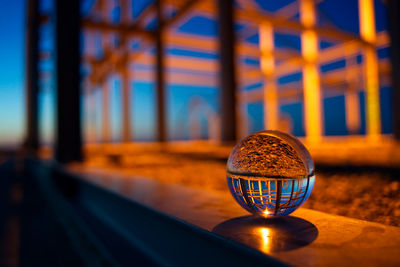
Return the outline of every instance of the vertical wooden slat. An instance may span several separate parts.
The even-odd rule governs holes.
[[[164,31],[164,20],[162,12],[162,0],[156,0],[156,11],[158,24],[157,26],[155,39],[156,43],[156,76],[156,106],[157,110],[156,114],[157,118],[157,141],[162,142],[166,142],[166,125],[165,120],[166,116],[165,97],[165,73],[164,50],[164,41],[163,37]]]
[[[103,83],[102,86],[102,141],[105,142],[109,142],[110,140],[110,90],[107,78]]]
[[[362,39],[367,43],[363,48],[364,83],[366,94],[366,130],[368,138],[372,141],[376,140],[380,137],[381,129],[380,104],[379,87],[378,60],[375,45],[376,39],[375,16],[373,0],[359,0],[359,14],[360,34]]]
[[[130,79],[127,60],[125,60],[125,64],[124,62],[121,72],[122,80],[122,138],[124,142],[129,142],[132,140],[131,131],[131,108],[130,103],[131,105],[131,86]]]
[[[357,58],[353,55],[347,55],[346,58],[346,80],[348,85],[347,89],[345,93],[345,107],[346,123],[347,129],[350,134],[358,134],[360,129],[361,121],[359,97],[358,86],[358,74],[359,76],[357,65]]]
[[[316,32],[312,29],[316,23],[315,5],[314,0],[300,0],[300,16],[301,22],[307,29],[301,33],[301,42],[302,54],[304,59],[303,76],[304,98],[304,113],[306,137],[308,142],[316,142],[320,141],[323,131],[321,92],[318,66],[316,61],[318,56],[318,38]]]
[[[129,68],[129,39],[125,34],[120,37],[120,45],[123,50],[123,57],[121,61],[121,66],[120,70],[122,82],[122,139],[124,142],[128,142],[132,141],[132,137],[131,120],[132,116],[131,99],[132,99],[131,80]],[[130,7],[131,1],[125,0],[121,1],[122,23],[126,25],[131,22],[131,9]]]
[[[274,73],[275,65],[273,53],[274,53],[274,30],[271,23],[265,22],[260,25],[259,30],[259,44],[261,52],[261,69],[264,76],[264,127],[270,130],[274,130],[278,129],[279,110],[278,101],[277,88],[276,81]]]

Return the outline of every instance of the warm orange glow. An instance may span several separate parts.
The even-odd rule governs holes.
[[[373,0],[360,0],[358,1],[359,9],[359,17],[360,29],[360,33],[363,39],[368,42],[373,43],[376,41],[375,19]]]
[[[378,139],[381,131],[380,114],[379,84],[378,61],[375,48],[376,38],[375,21],[373,0],[359,0],[359,14],[360,32],[362,39],[369,43],[364,48],[364,85],[366,92],[366,115],[367,133],[368,137],[374,140]]]
[[[371,138],[381,137],[381,125],[379,97],[379,87],[390,85],[390,61],[386,58],[377,58],[376,50],[389,47],[390,39],[387,31],[375,32],[375,9],[373,0],[358,0],[361,37],[349,31],[335,27],[335,20],[329,28],[323,23],[319,23],[319,0],[302,0],[294,1],[272,12],[267,12],[257,2],[244,0],[238,2],[235,11],[235,19],[246,26],[238,30],[235,48],[239,64],[236,64],[237,102],[236,131],[240,137],[246,136],[248,130],[254,128],[253,118],[257,120],[257,128],[261,114],[250,116],[247,103],[263,101],[263,121],[265,129],[278,129],[298,134],[298,117],[291,114],[291,110],[280,114],[280,106],[292,103],[300,103],[304,105],[303,122],[307,143],[321,144],[321,140],[325,138],[323,97],[345,96],[346,125],[349,133],[358,134],[361,126],[360,101],[357,95],[361,89],[359,82],[363,81],[365,90],[365,111],[367,136]],[[86,77],[85,82],[91,91],[101,87],[109,75],[117,75],[121,78],[122,90],[122,101],[119,107],[121,116],[121,137],[116,137],[126,142],[135,141],[132,136],[133,128],[142,129],[133,124],[131,109],[135,109],[129,101],[134,90],[129,90],[129,82],[152,83],[156,80],[154,67],[156,63],[153,51],[148,50],[154,40],[147,31],[134,33],[124,28],[132,19],[126,7],[129,0],[124,0],[114,4],[94,5],[91,15],[85,18],[82,25],[85,33],[85,43],[83,59],[90,67],[90,72]],[[215,5],[208,1],[202,1],[192,7],[193,12],[187,14],[164,29],[163,40],[165,47],[190,51],[186,55],[167,52],[164,56],[165,83],[170,85],[189,86],[219,87],[220,61],[215,57],[201,56],[201,53],[215,54],[219,48],[219,41],[214,34],[199,34],[195,31],[176,31],[180,26],[196,14],[207,19],[215,20]],[[107,141],[111,140],[108,105],[107,99],[103,99],[102,109],[97,108],[96,120],[92,119],[94,127],[87,134],[87,140]],[[287,42],[279,37],[281,33],[301,37],[301,54],[298,47],[275,45],[276,41]],[[218,132],[222,121],[214,115],[209,118],[209,140],[216,141],[220,138]],[[111,12],[114,6],[120,6],[123,23],[118,27],[111,22]],[[355,60],[351,66],[341,67],[331,67],[327,65],[343,60]],[[142,26],[154,18],[154,12],[146,11],[143,16]],[[361,52],[363,56],[363,73],[359,73],[360,67],[357,58]],[[249,40],[249,36],[254,36],[258,29],[259,44]],[[319,47],[320,40],[332,43],[328,47]],[[97,58],[96,53],[99,48],[103,50],[104,58]],[[41,51],[41,59],[49,59],[48,51]],[[134,42],[138,49],[130,49],[129,42]],[[178,8],[180,4],[170,2],[171,8]],[[101,16],[101,23],[97,23],[97,16]],[[292,76],[297,78],[290,80],[284,76]],[[302,71],[302,80],[296,75]],[[254,63],[259,61],[261,65],[256,67]],[[252,90],[241,90],[250,86]],[[113,41],[117,35],[119,42]],[[351,77],[347,77],[348,72],[352,72]],[[103,122],[97,120],[101,116]],[[135,122],[139,127],[141,122]],[[343,107],[335,106],[339,110]],[[111,35],[110,30],[116,33]]]
[[[264,74],[269,76],[273,74],[274,70],[274,58],[273,54],[274,46],[274,33],[273,28],[271,24],[267,22],[265,22],[260,25],[259,30],[259,43],[261,54],[261,69]]]
[[[303,25],[309,28],[314,27],[316,22],[314,0],[301,0],[300,3],[300,7],[301,21]]]
[[[271,243],[272,233],[269,229],[264,227],[260,227],[258,230],[259,234],[261,238],[261,244],[260,250],[267,253],[271,251]]]
[[[278,125],[278,98],[276,80],[274,73],[275,69],[274,54],[274,31],[271,23],[265,22],[260,25],[259,30],[259,40],[261,55],[261,69],[264,76],[264,127],[267,129],[277,129]]]
[[[266,216],[273,214],[274,213],[267,209],[262,213]],[[270,199],[270,198],[269,197],[269,199]]]
[[[350,133],[355,133],[359,130],[360,126],[360,109],[358,91],[354,90],[348,90],[345,94],[346,124],[347,128]]]
[[[345,93],[345,103],[346,125],[349,133],[354,134],[358,133],[361,126],[360,117],[361,117],[360,112],[360,106],[358,94],[358,81],[359,77],[357,59],[352,53],[350,48],[348,53],[347,51],[346,62],[346,80],[348,85],[347,89]]]
[[[302,33],[301,37],[302,53],[305,61],[303,69],[304,104],[305,132],[306,130],[307,141],[312,142],[317,142],[321,139],[322,131],[321,101],[320,82],[318,68],[316,63],[318,52],[318,40],[316,32],[311,29],[307,29]],[[315,19],[314,0],[302,0],[300,3],[301,21],[303,25],[309,28],[313,27],[315,23]]]
[[[302,39],[301,43],[302,47],[302,51],[304,58],[307,62],[315,63],[317,59],[318,49],[318,39],[317,35],[314,31],[310,30],[307,30],[302,33]]]
[[[373,47],[367,47],[365,50],[365,85],[367,92],[367,133],[370,137],[374,139],[380,135],[381,128],[380,121],[380,109],[379,88],[378,67],[376,51]]]

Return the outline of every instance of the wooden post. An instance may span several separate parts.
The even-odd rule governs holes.
[[[376,37],[375,20],[373,0],[359,0],[359,20],[361,37],[367,44],[363,47],[364,85],[366,92],[366,130],[368,138],[372,141],[376,141],[380,137],[381,129],[380,106],[379,85],[378,61],[375,47]]]
[[[121,0],[120,5],[121,3],[122,21],[127,24],[131,22],[132,20],[132,0]]]
[[[84,101],[85,103],[85,123],[84,121],[85,129],[85,142],[90,143],[95,142],[96,137],[95,136],[95,105],[93,92],[89,86],[88,87],[85,91]]]
[[[158,23],[156,30],[156,76],[156,106],[157,110],[156,114],[157,118],[157,141],[162,142],[166,142],[165,116],[166,118],[165,97],[165,81],[164,50],[164,42],[163,38],[164,30],[164,20],[162,12],[162,5],[161,0],[156,0],[156,11]]]
[[[236,141],[237,136],[236,129],[237,110],[236,109],[236,85],[235,62],[235,45],[234,22],[234,13],[233,0],[218,0],[218,15],[219,43],[220,65],[220,79],[221,93],[220,97],[221,105],[221,141],[227,142],[228,141]]]
[[[131,96],[130,79],[129,74],[128,65],[125,60],[125,62],[121,70],[122,86],[122,138],[124,142],[129,142],[132,140],[131,133],[131,117],[130,102]]]
[[[105,80],[102,85],[102,141],[105,142],[110,142],[110,100],[109,102],[110,97],[110,93],[108,80]]]
[[[56,158],[60,163],[65,163],[82,160],[82,153],[80,105],[80,44],[79,40],[80,20],[80,0],[70,0],[68,1],[55,1],[55,42],[56,64],[55,62],[56,82],[57,93],[56,138]]]
[[[122,137],[124,142],[129,142],[132,140],[131,121],[131,85],[129,65],[129,43],[128,36],[120,36],[122,49],[124,49],[122,64],[120,70],[122,81],[122,133]],[[131,0],[125,0],[121,1],[122,21],[125,25],[131,22]]]
[[[392,94],[393,116],[393,128],[394,136],[396,140],[400,141],[400,1],[396,0],[387,0],[387,7],[389,22],[389,31],[391,39],[391,52],[392,74]]]
[[[101,141],[106,143],[111,141],[110,118],[110,89],[108,77],[103,78],[105,79],[101,79],[101,96],[102,100],[101,111],[102,126],[101,137]],[[113,7],[110,2],[106,0],[100,0],[99,6],[102,20],[106,23],[111,23],[111,11]],[[106,54],[110,47],[112,43],[112,37],[106,32],[102,32],[101,39],[103,53]]]
[[[318,54],[318,38],[316,33],[313,29],[316,23],[316,18],[314,2],[313,0],[300,0],[300,16],[301,22],[307,29],[301,33],[301,38],[302,54],[305,62],[303,69],[304,104],[304,113],[306,137],[308,142],[316,142],[320,141],[322,134],[322,109],[321,94],[319,74],[318,66],[316,62]]]
[[[239,120],[238,139],[241,139],[245,137],[249,134],[248,130],[249,126],[248,114],[247,107],[247,103],[243,101],[239,103],[239,109],[238,116]]]
[[[346,92],[345,95],[346,125],[349,133],[351,134],[355,134],[359,133],[360,125],[360,110],[359,99],[358,90],[350,87]]]
[[[26,131],[26,148],[32,152],[36,152],[39,146],[38,121],[38,96],[39,92],[38,75],[39,77],[38,68],[38,63],[39,57],[38,44],[39,34],[38,30],[39,24],[39,11],[38,0],[29,0],[27,13],[28,17],[27,20],[26,53],[27,60],[26,67],[26,105],[27,103],[26,112],[27,120]]]
[[[264,76],[264,127],[270,130],[274,130],[278,129],[279,109],[276,80],[275,78],[274,71],[275,65],[273,53],[274,47],[274,31],[271,23],[265,22],[260,25],[259,30],[259,44],[261,52],[261,69]]]
[[[345,93],[345,106],[346,124],[349,134],[357,134],[359,131],[361,123],[360,120],[360,108],[358,90],[358,74],[357,61],[355,56],[346,56],[346,78],[348,85],[348,87]]]

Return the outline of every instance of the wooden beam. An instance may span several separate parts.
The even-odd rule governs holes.
[[[317,61],[319,65],[328,64],[332,62],[340,60],[345,58],[345,56],[354,56],[360,53],[361,49],[357,43],[350,41],[327,48],[320,51],[319,52]],[[279,77],[292,74],[293,73],[300,72],[304,64],[304,60],[296,57],[295,58],[291,58],[281,63],[276,65],[275,70],[275,75]],[[262,72],[258,69],[253,69],[248,72],[245,76],[251,78],[247,84],[251,84],[263,81],[262,80]],[[386,32],[382,32],[377,35],[377,40],[376,44],[377,49],[385,48],[389,46],[389,40],[388,36]]]
[[[151,31],[144,30],[142,24],[145,19],[155,8],[155,2],[147,6],[143,12],[134,20],[134,24],[132,26],[130,20],[125,20],[127,16],[123,17],[125,18],[120,25],[112,25],[103,18],[101,22],[95,22],[90,18],[83,20],[83,25],[86,25],[87,29],[102,30],[102,27],[106,27],[103,30],[110,31],[116,31],[120,36],[123,40],[127,40],[131,35],[136,36],[138,35],[144,38],[144,43],[147,40],[154,40],[154,33]],[[117,65],[120,65],[119,61],[121,57],[115,56],[115,51],[121,54],[125,54],[125,49],[124,45],[125,41],[118,44],[113,50],[106,50],[105,56],[99,60],[92,58],[89,59],[92,65],[92,72],[89,77],[92,83],[97,84],[105,80],[105,76],[109,74],[112,70],[118,67]],[[110,60],[114,60],[114,64],[107,64]]]
[[[273,27],[280,31],[284,31],[285,30],[294,33],[299,33],[306,30],[311,30],[315,31],[318,35],[326,39],[331,40],[339,40],[344,41],[357,40],[361,45],[366,43],[358,36],[350,32],[343,31],[336,28],[323,27],[319,27],[315,25],[311,26],[306,26],[301,23],[276,16],[270,13],[263,10],[257,9],[246,9],[244,10],[236,9],[236,15],[238,20],[253,24],[257,26],[261,23],[267,21],[271,23]],[[214,8],[212,2],[208,1],[204,1],[199,5],[197,7],[196,13],[201,14],[205,16],[213,16],[213,12]]]
[[[174,24],[178,21],[190,11],[194,9],[195,5],[200,1],[198,0],[186,0],[186,1],[182,3],[174,16],[165,22],[165,27],[168,27]]]
[[[217,76],[215,74],[209,75],[190,73],[183,73],[173,72],[167,71],[166,80],[166,84],[182,85],[193,86],[210,87],[214,87],[214,88],[218,86]],[[145,82],[150,83],[154,82],[155,75],[153,70],[142,70],[136,69],[131,72],[135,78],[135,82]]]
[[[209,59],[171,55],[167,55],[165,59],[165,64],[168,74],[166,79],[168,84],[196,85],[213,87],[217,86],[215,76],[219,69],[215,59]],[[135,54],[131,54],[132,60],[136,59],[135,64],[134,76],[129,77],[135,77],[135,81],[148,82],[154,81],[154,77],[152,68],[154,65],[154,57],[148,54],[144,54],[139,57]],[[262,72],[256,67],[252,68],[241,66],[239,76],[242,86],[247,86],[256,83],[261,83],[263,80]],[[275,75],[282,76],[301,71],[301,67],[303,63],[299,62],[296,64],[293,60],[293,63],[289,63],[277,65],[275,69]],[[324,81],[331,79],[344,82],[343,77],[346,77],[346,69],[325,72],[321,74]],[[381,79],[385,79],[391,68],[388,60],[380,60],[379,65],[379,71]],[[350,49],[349,55],[357,56]]]
[[[331,91],[340,91],[342,94],[346,92],[348,87],[348,83],[342,78],[347,76],[347,72],[359,73],[360,67],[358,66],[352,66],[347,69],[343,69],[333,70],[325,73],[320,79],[320,83],[322,87],[324,87],[326,93],[329,93]],[[278,97],[280,100],[289,97],[293,97],[295,95],[299,95],[303,96],[302,90],[303,86],[301,81],[295,81],[278,86]],[[238,99],[241,102],[259,102],[263,101],[264,95],[262,86],[258,89],[254,89],[238,93],[239,96]],[[389,86],[391,85],[391,79],[384,79],[389,76],[390,70],[390,62],[386,61],[382,61],[379,70],[380,74],[380,78],[382,87]],[[363,88],[359,85],[354,89],[359,91]],[[299,97],[296,101],[302,101]],[[296,93],[292,90],[300,91]]]
[[[204,62],[202,61],[198,61],[185,60],[185,57],[179,58],[175,58],[175,56],[166,57],[167,74],[167,84],[179,84],[195,86],[208,86],[213,87],[217,86],[216,77],[216,72],[214,72],[215,62],[214,60]],[[321,74],[322,84],[331,86],[341,84],[341,85],[346,84],[346,81],[342,78],[347,76],[347,71],[357,71],[361,68],[358,66],[354,66],[344,69],[342,68],[328,71]],[[152,57],[147,56],[145,57],[141,57],[140,64],[136,65],[133,71],[135,75],[135,81],[148,82],[154,81],[154,75],[152,67],[153,66],[152,61],[147,61]],[[259,69],[253,72],[241,69],[241,71],[238,75],[239,79],[243,81],[242,86],[249,85],[260,82],[262,82],[262,75]],[[379,71],[380,79],[386,80],[391,69],[388,60],[381,60],[379,64]],[[183,66],[186,64],[191,65],[199,64],[199,67],[188,68],[184,69]],[[278,85],[278,89],[281,90],[282,85]],[[210,67],[209,72],[206,70]],[[255,76],[251,76],[254,72]],[[385,84],[389,84],[386,81]],[[176,63],[177,60],[179,64]]]
[[[217,48],[216,43],[213,38],[200,37],[196,35],[188,34],[174,34],[165,36],[167,42],[174,46],[192,50],[210,52],[214,52]],[[274,57],[278,59],[283,59],[287,58],[287,60],[281,63],[276,66],[276,76],[280,76],[287,75],[296,71],[300,71],[304,61],[301,57],[285,50],[279,50],[275,49],[274,53]],[[358,43],[354,41],[350,41],[345,43],[330,47],[321,51],[318,58],[318,64],[325,64],[339,59],[350,50],[355,54],[359,52]],[[240,44],[236,46],[237,51],[244,56],[248,56],[258,58],[260,53],[255,45],[247,44]],[[380,32],[378,36],[376,44],[378,49],[379,48],[387,47],[389,43],[389,39],[386,32]],[[100,77],[104,74],[108,73],[113,66],[109,64],[103,64],[104,60],[92,60],[93,64],[98,64],[94,66],[101,66],[109,71],[100,71]],[[118,49],[109,57],[114,60],[118,60]],[[131,59],[138,57],[141,54],[133,53],[130,55]],[[261,71],[256,71],[255,75],[261,75]],[[94,67],[95,73],[98,67]]]
[[[166,42],[169,46],[183,48],[183,49],[199,51],[213,53],[218,50],[218,44],[216,39],[212,37],[206,37],[193,34],[181,33],[171,33],[166,36]],[[247,43],[241,42],[243,43],[235,43],[235,49],[237,50],[237,54],[244,56],[258,58],[260,57],[260,52],[258,46],[253,44]],[[289,49],[282,49],[276,48],[274,51],[274,56],[278,59],[285,59],[289,58],[296,57],[300,58],[300,54],[296,52]]]
[[[152,39],[154,34],[150,31],[143,29],[138,26],[131,26],[128,24],[110,24],[112,23],[102,21],[98,22],[94,21],[89,18],[87,18],[82,20],[84,29],[87,30],[96,30],[104,32],[112,32],[117,33],[121,35],[136,36],[140,36],[140,37]]]
[[[218,65],[216,59],[208,59],[196,57],[179,56],[170,54],[165,56],[165,67],[171,69],[179,69],[189,71],[193,71],[213,73],[217,72],[219,70]],[[148,54],[145,54],[139,58],[135,62],[135,66],[144,66],[148,67],[150,66],[154,66],[154,57]]]
[[[110,25],[104,21],[105,27],[109,27],[108,31],[109,30],[117,30],[123,38],[128,38],[134,36],[136,31],[142,31],[141,37],[145,37],[142,42],[146,43],[154,40],[155,33],[151,31],[142,30],[141,24],[146,16],[155,8],[155,2],[146,8],[135,21],[135,24],[132,26],[123,26],[124,25],[128,25],[128,23],[124,23],[121,25],[126,29],[118,30],[119,25]],[[109,56],[105,57],[101,60],[96,60],[94,59],[90,60],[97,63],[97,67],[93,68],[93,72],[97,72],[97,69],[102,65],[106,65],[103,69],[107,71],[101,71],[99,75],[90,75],[96,78],[91,78],[92,82],[103,79],[104,74],[110,72],[113,66],[109,64],[103,64],[103,62],[107,62],[113,57],[114,53],[111,53]],[[182,16],[190,10],[190,8],[198,2],[197,0],[187,0],[181,8],[174,17],[165,23],[165,27],[167,26],[171,26],[182,18]],[[94,29],[100,25],[95,23],[94,25],[89,19],[88,26]],[[118,65],[118,56],[116,62],[114,63]],[[148,43],[147,48],[152,47]],[[135,57],[136,57],[141,53],[136,53]],[[118,51],[118,48],[114,50],[114,51]],[[143,49],[141,52],[145,51]]]

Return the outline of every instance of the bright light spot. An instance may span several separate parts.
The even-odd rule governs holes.
[[[263,212],[264,214],[265,215],[271,215],[271,212],[267,209]]]
[[[269,230],[271,229],[260,227],[258,230],[260,234],[261,238],[260,250],[264,252],[270,252],[271,248],[271,240],[272,232]]]

